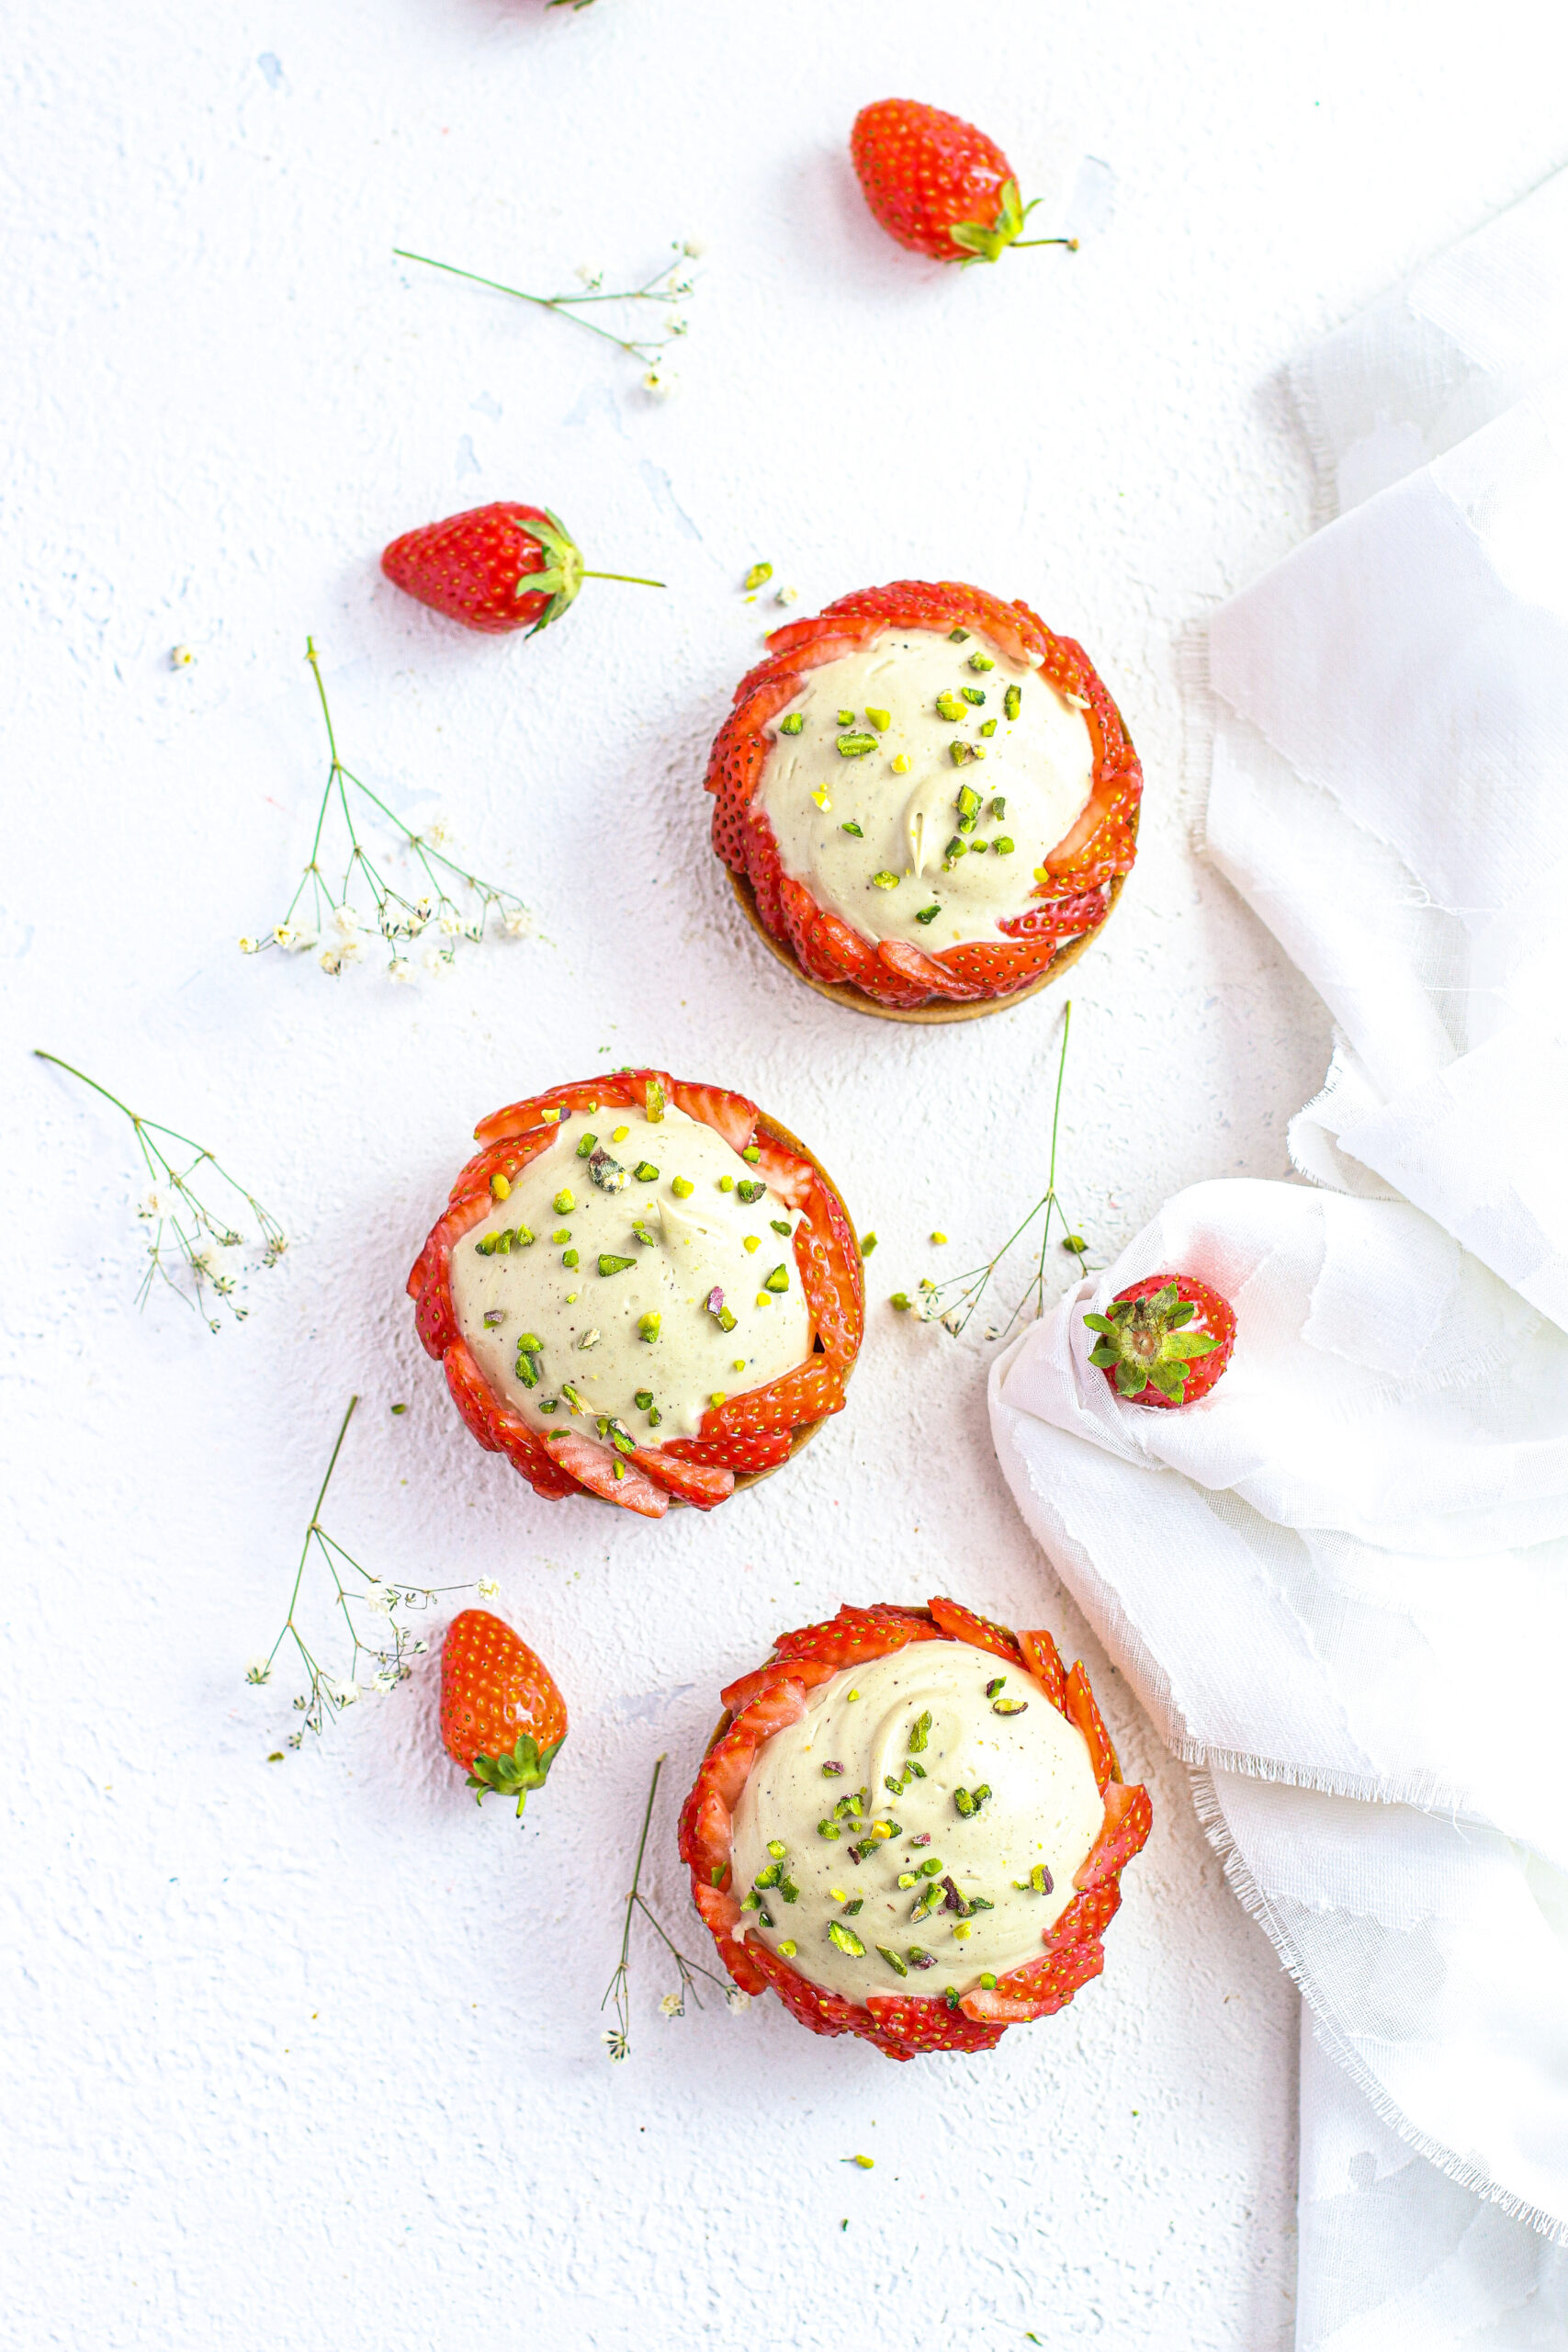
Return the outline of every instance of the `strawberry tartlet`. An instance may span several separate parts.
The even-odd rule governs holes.
[[[799,1141],[739,1095],[641,1069],[557,1089],[496,1113],[475,1130],[480,1151],[464,1166],[408,1280],[421,1340],[443,1366],[457,1409],[481,1446],[502,1453],[542,1497],[587,1492],[647,1517],[662,1517],[672,1498],[706,1510],[779,1464],[842,1404],[864,1324],[862,1271],[853,1229],[833,1183]]]
[[[842,1607],[837,1619],[780,1636],[772,1661],[724,1690],[725,1713],[682,1812],[679,1840],[697,1906],[733,1979],[750,1994],[773,1988],[795,2019],[820,2035],[856,2034],[898,2060],[929,2051],[991,2049],[1008,2026],[1055,2013],[1103,1968],[1102,1933],[1120,1905],[1120,1872],[1148,1838],[1153,1815],[1145,1789],[1125,1785],[1080,1661],[1067,1674],[1048,1631],[1010,1632],[941,1597],[923,1609]]]
[[[770,945],[813,986],[861,1009],[895,1017],[958,1018],[995,1009],[1057,976],[1103,924],[1134,860],[1143,774],[1118,710],[1079,645],[1052,634],[1028,608],[959,583],[904,582],[843,597],[817,616],[772,632],[769,657],[743,680],[711,754],[705,785],[716,799],[712,838],[743,905]]]

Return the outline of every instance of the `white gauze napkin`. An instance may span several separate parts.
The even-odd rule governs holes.
[[[1213,619],[1209,657],[1217,715],[1208,826],[1211,853],[1325,998],[1341,1033],[1325,1091],[1292,1124],[1292,1158],[1317,1184],[1215,1182],[1182,1193],[1112,1266],[1021,1337],[993,1368],[990,1396],[997,1452],[1025,1518],[1177,1752],[1194,1765],[1198,1804],[1238,1894],[1264,1924],[1305,1995],[1298,2352],[1495,2351],[1568,2341],[1568,1050],[1555,968],[1568,900],[1568,174],[1323,345],[1295,373],[1309,426],[1348,510]],[[1237,1355],[1210,1399],[1179,1413],[1123,1402],[1092,1366],[1082,1316],[1144,1274],[1179,1268],[1214,1283],[1238,1309]]]

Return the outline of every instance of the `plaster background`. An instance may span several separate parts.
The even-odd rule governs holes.
[[[1141,861],[1109,934],[1077,968],[1061,1176],[1077,1222],[1108,1252],[1190,1180],[1283,1170],[1283,1125],[1325,1067],[1324,1012],[1198,854],[1177,650],[1183,629],[1304,534],[1312,492],[1278,383],[1285,357],[1563,160],[1546,5],[1434,6],[1043,5],[748,7],[730,0],[541,12],[535,0],[51,7],[18,7],[6,65],[8,756],[0,946],[8,1009],[5,1446],[18,1531],[5,1578],[6,2300],[20,2343],[76,2347],[460,2346],[478,2333],[615,2352],[773,2341],[1275,2348],[1292,2335],[1295,1996],[1198,1835],[1184,1786],[1019,1528],[989,1457],[980,1342],[957,1345],[875,1307],[850,1408],[795,1467],[705,1522],[542,1504],[468,1441],[412,1334],[400,1283],[479,1114],[548,1080],[645,1057],[747,1090],[814,1145],[880,1241],[873,1293],[985,1251],[1042,1183],[1059,1003],[934,1032],[855,1019],[788,985],[740,924],[707,849],[702,751],[773,610],[737,593],[758,555],[802,601],[910,571],[966,576],[1025,598],[1090,648],[1126,710],[1149,773]],[[670,1972],[639,1942],[632,2058],[606,2064],[597,2010],[651,1758],[668,1750],[651,1891],[684,1924],[671,1823],[721,1682],[840,1597],[916,1599],[948,1587],[999,1616],[1043,1616],[1089,1657],[1114,1735],[1157,1804],[1100,1984],[989,2058],[911,2064],[799,2034],[772,2002],[662,2019]],[[574,1735],[524,1826],[474,1808],[435,1746],[430,1671],[278,1767],[291,1684],[244,1688],[243,1661],[270,1642],[337,1417],[362,1392],[328,1523],[385,1573],[448,1584],[489,1573],[569,1692]],[[317,635],[346,757],[400,808],[444,807],[478,862],[538,910],[539,940],[463,951],[452,978],[409,991],[233,949],[281,912],[306,848],[324,759],[301,647]],[[842,143],[859,103],[903,88],[980,119],[1036,186],[1064,136],[1110,166],[1114,209],[1081,252],[947,274],[890,246],[859,207]],[[25,1051],[39,1043],[214,1146],[288,1225],[294,1247],[219,1339],[168,1300],[139,1315],[130,1131]],[[520,494],[559,507],[595,561],[668,579],[668,596],[600,584],[536,643],[470,639],[396,596],[373,562],[395,531],[464,505]],[[630,276],[686,234],[708,241],[677,402],[651,405],[631,364],[552,321],[392,262],[397,243],[547,289],[587,257]]]

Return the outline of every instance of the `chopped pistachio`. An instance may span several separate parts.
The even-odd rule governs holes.
[[[954,1923],[952,1932],[955,1939],[966,1940],[972,1933],[972,1924],[965,1919]]]
[[[977,749],[957,739],[949,745],[950,759],[955,767],[961,767],[979,756]]]
[[[901,1313],[908,1311],[911,1306],[911,1302],[907,1293],[900,1291],[892,1294],[889,1302],[894,1310]]]
[[[955,800],[961,830],[967,831],[973,829],[981,807],[981,797],[972,786],[965,785],[960,788]]]
[[[985,690],[972,687],[965,687],[961,690],[963,699],[973,707],[984,706],[987,698]]]
[[[579,1340],[577,1343],[580,1350],[590,1350],[601,1343],[601,1335],[598,1329],[590,1327]]]
[[[931,1712],[928,1709],[921,1712],[910,1727],[908,1739],[908,1749],[912,1754],[923,1752],[927,1747],[929,1734],[932,1726]]]
[[[859,732],[840,734],[837,739],[837,749],[841,757],[848,759],[864,756],[877,748],[876,737],[873,734]]]
[[[645,1341],[651,1343],[659,1340],[661,1319],[658,1313],[646,1313],[639,1318],[638,1327],[639,1337]]]
[[[921,1970],[936,1965],[935,1957],[916,1945],[911,1945],[906,1948],[906,1956],[911,1967]]]
[[[570,1241],[571,1237],[570,1227],[562,1227],[552,1233],[550,1237],[552,1243],[558,1245],[564,1244]]]
[[[738,1198],[750,1205],[765,1197],[767,1187],[763,1181],[751,1179],[740,1181],[737,1187]]]
[[[839,1840],[842,1835],[841,1825],[830,1817],[826,1817],[818,1823],[818,1835],[827,1840]]]
[[[863,1897],[856,1897],[844,1902],[843,1909],[846,1916],[852,1917],[857,1916],[863,1907]]]
[[[1003,835],[997,838],[992,844],[993,852],[999,855],[1009,855],[1014,853],[1015,843],[1010,837]]]
[[[829,811],[832,804],[826,786],[821,786],[813,790],[809,797],[823,813]]]
[[[988,813],[998,820],[1005,819],[1006,801],[1004,796],[997,795],[992,797],[988,804]]]
[[[943,690],[935,697],[935,707],[938,713],[942,718],[950,722],[955,722],[966,717],[966,707],[961,695],[953,690]]]
[[[872,886],[883,889],[892,889],[898,886],[900,876],[884,868],[872,876]]]
[[[682,1199],[689,1197],[695,1188],[693,1182],[682,1176],[676,1176],[671,1181],[671,1191],[675,1197]]]
[[[837,722],[840,727],[849,727],[852,725],[854,718],[854,711],[850,708],[840,708],[837,713]]]
[[[910,772],[912,763],[908,754],[901,752],[895,756],[891,763],[893,773],[903,775]]]
[[[717,1322],[721,1330],[727,1333],[736,1328],[736,1317],[726,1306],[724,1291],[720,1286],[715,1285],[710,1291],[705,1302],[705,1309]]]
[[[929,907],[916,912],[915,920],[924,925],[928,925],[939,916],[942,910],[939,903],[933,903]]]
[[[836,1919],[829,1922],[827,1931],[829,1939],[838,1949],[848,1956],[859,1959],[864,1956],[865,1947],[854,1930],[846,1927]]]
[[[786,716],[780,721],[780,732],[786,735],[798,736],[804,729],[804,715],[796,711]]]
[[[968,844],[971,854],[984,854],[989,846],[986,841],[977,839]]]
[[[770,561],[759,560],[750,566],[744,578],[743,586],[746,591],[755,591],[772,578],[773,567]]]
[[[754,1304],[760,1307],[769,1307],[773,1303],[773,1299],[771,1295],[764,1291],[759,1291],[755,1295]]]
[[[547,1399],[539,1400],[538,1408],[542,1413],[554,1414],[558,1408],[560,1399],[552,1397]]]
[[[845,1694],[846,1702],[854,1702],[859,1700],[861,1693],[858,1688],[852,1688]]]
[[[514,1367],[514,1376],[522,1385],[530,1390],[537,1385],[540,1378],[540,1361],[537,1354],[519,1351]]]
[[[598,1271],[601,1276],[609,1276],[629,1269],[637,1262],[633,1258],[609,1253],[600,1253],[598,1260]]]
[[[657,1167],[645,1159],[638,1162],[633,1171],[634,1179],[640,1183],[651,1183],[657,1182],[660,1172]]]
[[[520,1336],[516,1343],[519,1351],[536,1354],[543,1352],[544,1343],[540,1338],[533,1332],[526,1332]]]
[[[631,1230],[635,1238],[644,1247],[657,1246],[657,1238],[642,1219],[633,1220]]]
[[[941,1859],[936,1857],[930,1857],[923,1861],[919,1867],[923,1874],[929,1878],[938,1877],[942,1871],[944,1865]]]
[[[994,1698],[1003,1689],[1008,1678],[1004,1675],[995,1677],[986,1683],[984,1694],[987,1699]]]
[[[896,1883],[898,1889],[907,1891],[919,1883],[918,1873],[910,1872],[902,1872],[897,1877]]]
[[[988,739],[995,735],[998,723],[996,718],[992,717],[980,724],[979,732],[982,737]]]
[[[570,1384],[563,1382],[560,1393],[574,1415],[588,1412],[591,1408],[581,1392]]]
[[[1015,1716],[1027,1711],[1028,1704],[1026,1701],[1012,1699],[998,1699],[992,1702],[992,1712],[1002,1716]]]
[[[790,1234],[793,1229],[788,1219],[771,1219],[770,1223],[772,1229],[786,1237]]]
[[[552,1206],[558,1215],[567,1215],[572,1212],[576,1205],[574,1195],[570,1189],[564,1188],[553,1197]]]
[[[561,1263],[563,1267],[569,1270],[575,1270],[580,1265],[580,1252],[573,1247],[563,1252]]]
[[[516,1243],[519,1248],[532,1246],[536,1238],[534,1232],[525,1226],[519,1225],[515,1229]]]
[[[751,1235],[743,1236],[742,1246],[747,1254],[754,1254],[761,1247],[761,1236]]]
[[[566,1114],[562,1108],[558,1107],[543,1110],[540,1114],[542,1124],[558,1124]]]
[[[955,834],[950,841],[943,853],[944,865],[950,865],[967,853],[967,845],[961,836]]]
[[[764,1278],[763,1287],[776,1294],[785,1293],[789,1287],[789,1277],[787,1269],[782,1262]]]
[[[842,1777],[845,1768],[841,1761],[829,1761],[824,1763],[820,1768],[823,1777]]]
[[[871,1231],[860,1237],[858,1246],[860,1255],[863,1261],[868,1258],[877,1247],[878,1238],[874,1231]]]
[[[930,1238],[931,1243],[935,1246],[946,1246],[948,1239],[947,1234],[940,1230],[934,1229],[931,1232]]]
[[[1020,714],[1021,699],[1021,687],[1014,683],[1007,687],[1004,695],[1004,709],[1006,717],[1010,720],[1016,720]]]
[[[879,732],[886,731],[891,723],[891,714],[888,710],[867,706],[864,715],[869,725]]]
[[[634,1402],[637,1408],[645,1411],[653,1405],[653,1393],[645,1389],[638,1389],[634,1396]]]
[[[586,1159],[598,1146],[598,1137],[591,1132],[584,1132],[576,1148],[576,1156],[580,1159]]]
[[[840,829],[842,833],[857,838],[863,838],[863,829],[859,823],[853,820],[842,822]]]
[[[773,1860],[782,1860],[786,1857],[788,1850],[787,1846],[784,1841],[777,1839],[767,1840],[766,1850]],[[776,1875],[774,1880],[769,1883],[776,1883]],[[759,1884],[763,1883],[759,1879]]]
[[[733,1359],[731,1367],[734,1372],[740,1373],[746,1369],[746,1359],[742,1358]]]
[[[588,1168],[591,1179],[597,1188],[613,1194],[624,1190],[629,1180],[628,1172],[602,1148],[596,1148],[589,1158]]]
[[[878,1954],[900,1978],[907,1978],[908,1972],[905,1962],[888,1947],[876,1946]]]
[[[749,1164],[755,1165],[760,1163],[761,1153],[760,1145],[751,1144],[742,1149],[741,1156]]]
[[[488,1329],[497,1328],[505,1321],[505,1310],[501,1308],[486,1309],[483,1315],[483,1325]]]
[[[971,757],[977,762],[982,762],[986,760],[988,754],[985,743],[977,742],[971,747]]]
[[[510,1181],[503,1172],[497,1170],[491,1176],[490,1188],[492,1194],[496,1199],[503,1201],[509,1197],[511,1189]]]
[[[982,1973],[979,1979],[980,1988],[986,1990],[995,1990],[998,1979],[995,1974],[987,1972]]]
[[[966,642],[970,635],[969,631],[960,627],[954,627],[949,633],[949,641],[955,642]]]
[[[781,1956],[787,1958],[792,1958],[796,1955],[797,1946],[794,1939],[782,1939],[777,1949]]]
[[[993,659],[977,650],[969,658],[968,666],[978,673],[991,670],[996,666]]]
[[[661,1424],[662,1415],[660,1409],[655,1406],[648,1409],[647,1418],[650,1426],[658,1426]]]
[[[623,1125],[612,1130],[611,1143],[619,1143],[626,1140],[630,1131],[626,1125]]]
[[[716,1408],[723,1405],[727,1400],[727,1392],[710,1392],[709,1398],[710,1404]]]

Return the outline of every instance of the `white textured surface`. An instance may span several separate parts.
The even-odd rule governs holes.
[[[1024,596],[1100,660],[1149,766],[1144,857],[1107,939],[1078,968],[1063,1176],[1077,1217],[1107,1250],[1190,1180],[1282,1168],[1282,1121],[1322,1075],[1323,1012],[1190,846],[1174,635],[1307,527],[1309,487],[1272,386],[1284,357],[1559,160],[1549,7],[1501,0],[1480,51],[1455,0],[1422,13],[1332,1],[1311,20],[1207,0],[1111,11],[999,0],[982,28],[925,0],[866,10],[602,0],[584,14],[452,0],[321,9],[24,10],[7,49],[7,392],[18,453],[7,510],[8,808],[0,935],[15,1026],[4,1429],[28,1550],[7,1580],[7,2305],[18,2341],[75,2346],[462,2346],[498,2324],[525,2343],[716,2347],[759,2325],[805,2345],[863,2322],[869,2340],[1275,2347],[1290,2336],[1294,1999],[1195,1831],[1182,1779],[1102,1667],[1107,1714],[1158,1809],[1099,1985],[989,2058],[910,2065],[796,2033],[771,2004],[664,2022],[665,1972],[639,1950],[634,2056],[612,2071],[596,2039],[630,1837],[652,1755],[671,1751],[655,1888],[682,1916],[669,1829],[720,1680],[840,1596],[916,1598],[941,1588],[1083,1634],[1019,1528],[988,1452],[978,1357],[877,1313],[849,1410],[796,1468],[713,1519],[645,1528],[536,1500],[466,1440],[412,1339],[400,1282],[477,1115],[534,1083],[643,1054],[745,1087],[814,1144],[882,1241],[876,1292],[926,1270],[919,1237],[939,1221],[966,1255],[1040,1180],[1055,1004],[935,1033],[856,1021],[787,986],[739,925],[707,853],[699,754],[765,616],[733,584],[761,553],[813,603],[900,571],[947,571]],[[444,1582],[489,1571],[569,1690],[574,1736],[524,1829],[476,1813],[435,1748],[423,1679],[282,1768],[263,1762],[289,1711],[238,1678],[274,1627],[330,1431],[351,1387],[367,1395],[333,1493],[333,1524],[388,1570]],[[321,639],[345,750],[400,803],[427,789],[538,909],[548,944],[466,953],[443,990],[240,960],[231,939],[279,912],[304,848],[321,764],[300,641]],[[1055,124],[1111,165],[1115,211],[1084,253],[944,276],[886,244],[857,206],[841,147],[855,106],[900,86],[976,115],[1036,178]],[[169,1305],[137,1318],[128,1134],[21,1050],[45,1042],[218,1148],[285,1216],[298,1245],[243,1329],[211,1340]],[[372,568],[391,533],[466,503],[545,495],[602,561],[669,578],[670,597],[601,586],[535,645],[469,639],[399,600]],[[711,240],[678,405],[647,407],[629,367],[563,327],[389,261],[397,242],[539,285],[588,256],[632,271],[684,233]]]

